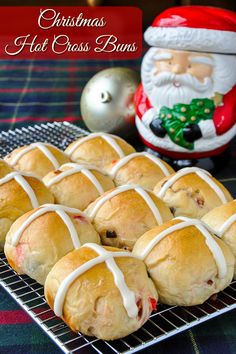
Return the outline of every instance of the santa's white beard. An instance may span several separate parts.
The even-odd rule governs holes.
[[[192,99],[199,98],[210,98],[214,95],[213,90],[213,83],[211,78],[206,78],[202,83],[195,77],[189,74],[185,74],[177,75],[167,72],[163,72],[158,74],[154,73],[150,74],[152,85],[149,84],[149,98],[152,105],[157,108],[164,106],[171,108],[176,104],[181,103],[185,104],[189,104]]]

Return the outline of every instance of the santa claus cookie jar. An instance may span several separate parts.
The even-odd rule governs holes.
[[[141,70],[142,83],[135,94],[136,116],[136,126],[143,141],[147,146],[163,155],[176,159],[190,159],[213,156],[222,152],[227,146],[236,133],[236,13],[218,8],[197,6],[184,6],[168,9],[156,17],[151,27],[147,29],[144,35],[145,40],[151,47],[143,58]]]

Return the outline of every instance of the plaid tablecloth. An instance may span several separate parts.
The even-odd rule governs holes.
[[[96,61],[87,62],[83,61],[16,61],[0,61],[0,130],[12,129],[23,125],[47,121],[67,121],[82,125],[80,114],[80,98],[82,90],[85,84],[94,74],[102,69],[114,66],[122,66],[131,68],[139,71],[140,61],[119,61],[114,62]],[[145,353],[206,354],[236,354],[236,330],[235,311],[217,318],[169,339],[145,351]],[[34,354],[38,353],[47,354],[62,353],[31,319],[7,294],[0,286],[0,353]],[[227,186],[236,198],[236,183],[233,179],[236,175],[236,147],[234,142],[231,163],[223,170],[218,172],[218,177],[224,178]]]
[[[90,62],[70,60],[70,61],[57,60],[59,61],[0,61],[0,130],[23,126],[24,124],[48,121],[61,121],[66,120],[80,125],[81,120],[80,113],[80,98],[82,90],[88,80],[96,73],[103,69],[115,66],[128,67],[138,71],[140,66],[139,61],[90,61]]]

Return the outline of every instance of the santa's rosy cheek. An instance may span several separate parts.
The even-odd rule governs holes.
[[[213,76],[212,75],[212,67],[209,65],[194,63],[189,67],[187,72],[192,75],[196,77],[196,78],[202,82],[203,82],[205,78]]]
[[[155,65],[157,69],[157,72],[163,72],[168,71],[168,73],[171,69],[171,64],[167,61],[157,61]]]

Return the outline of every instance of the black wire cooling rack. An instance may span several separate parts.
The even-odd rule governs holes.
[[[32,279],[27,276],[18,275],[8,264],[4,254],[0,252],[0,284],[6,291],[33,319],[42,329],[61,349],[65,353],[91,354],[96,353],[116,354],[134,353],[159,342],[165,339],[236,308],[236,281],[233,281],[230,286],[218,294],[216,299],[211,299],[207,301],[202,305],[190,307],[168,306],[158,305],[158,310],[152,314],[150,318],[140,330],[122,339],[113,341],[104,341],[72,332],[69,328],[62,320],[55,316],[54,312],[50,309],[45,300],[43,287]],[[87,132],[69,123],[55,123],[57,122],[32,126],[27,128],[18,129],[0,133],[0,156],[4,156],[14,148],[37,141],[49,142],[63,149],[75,138],[88,133]]]

